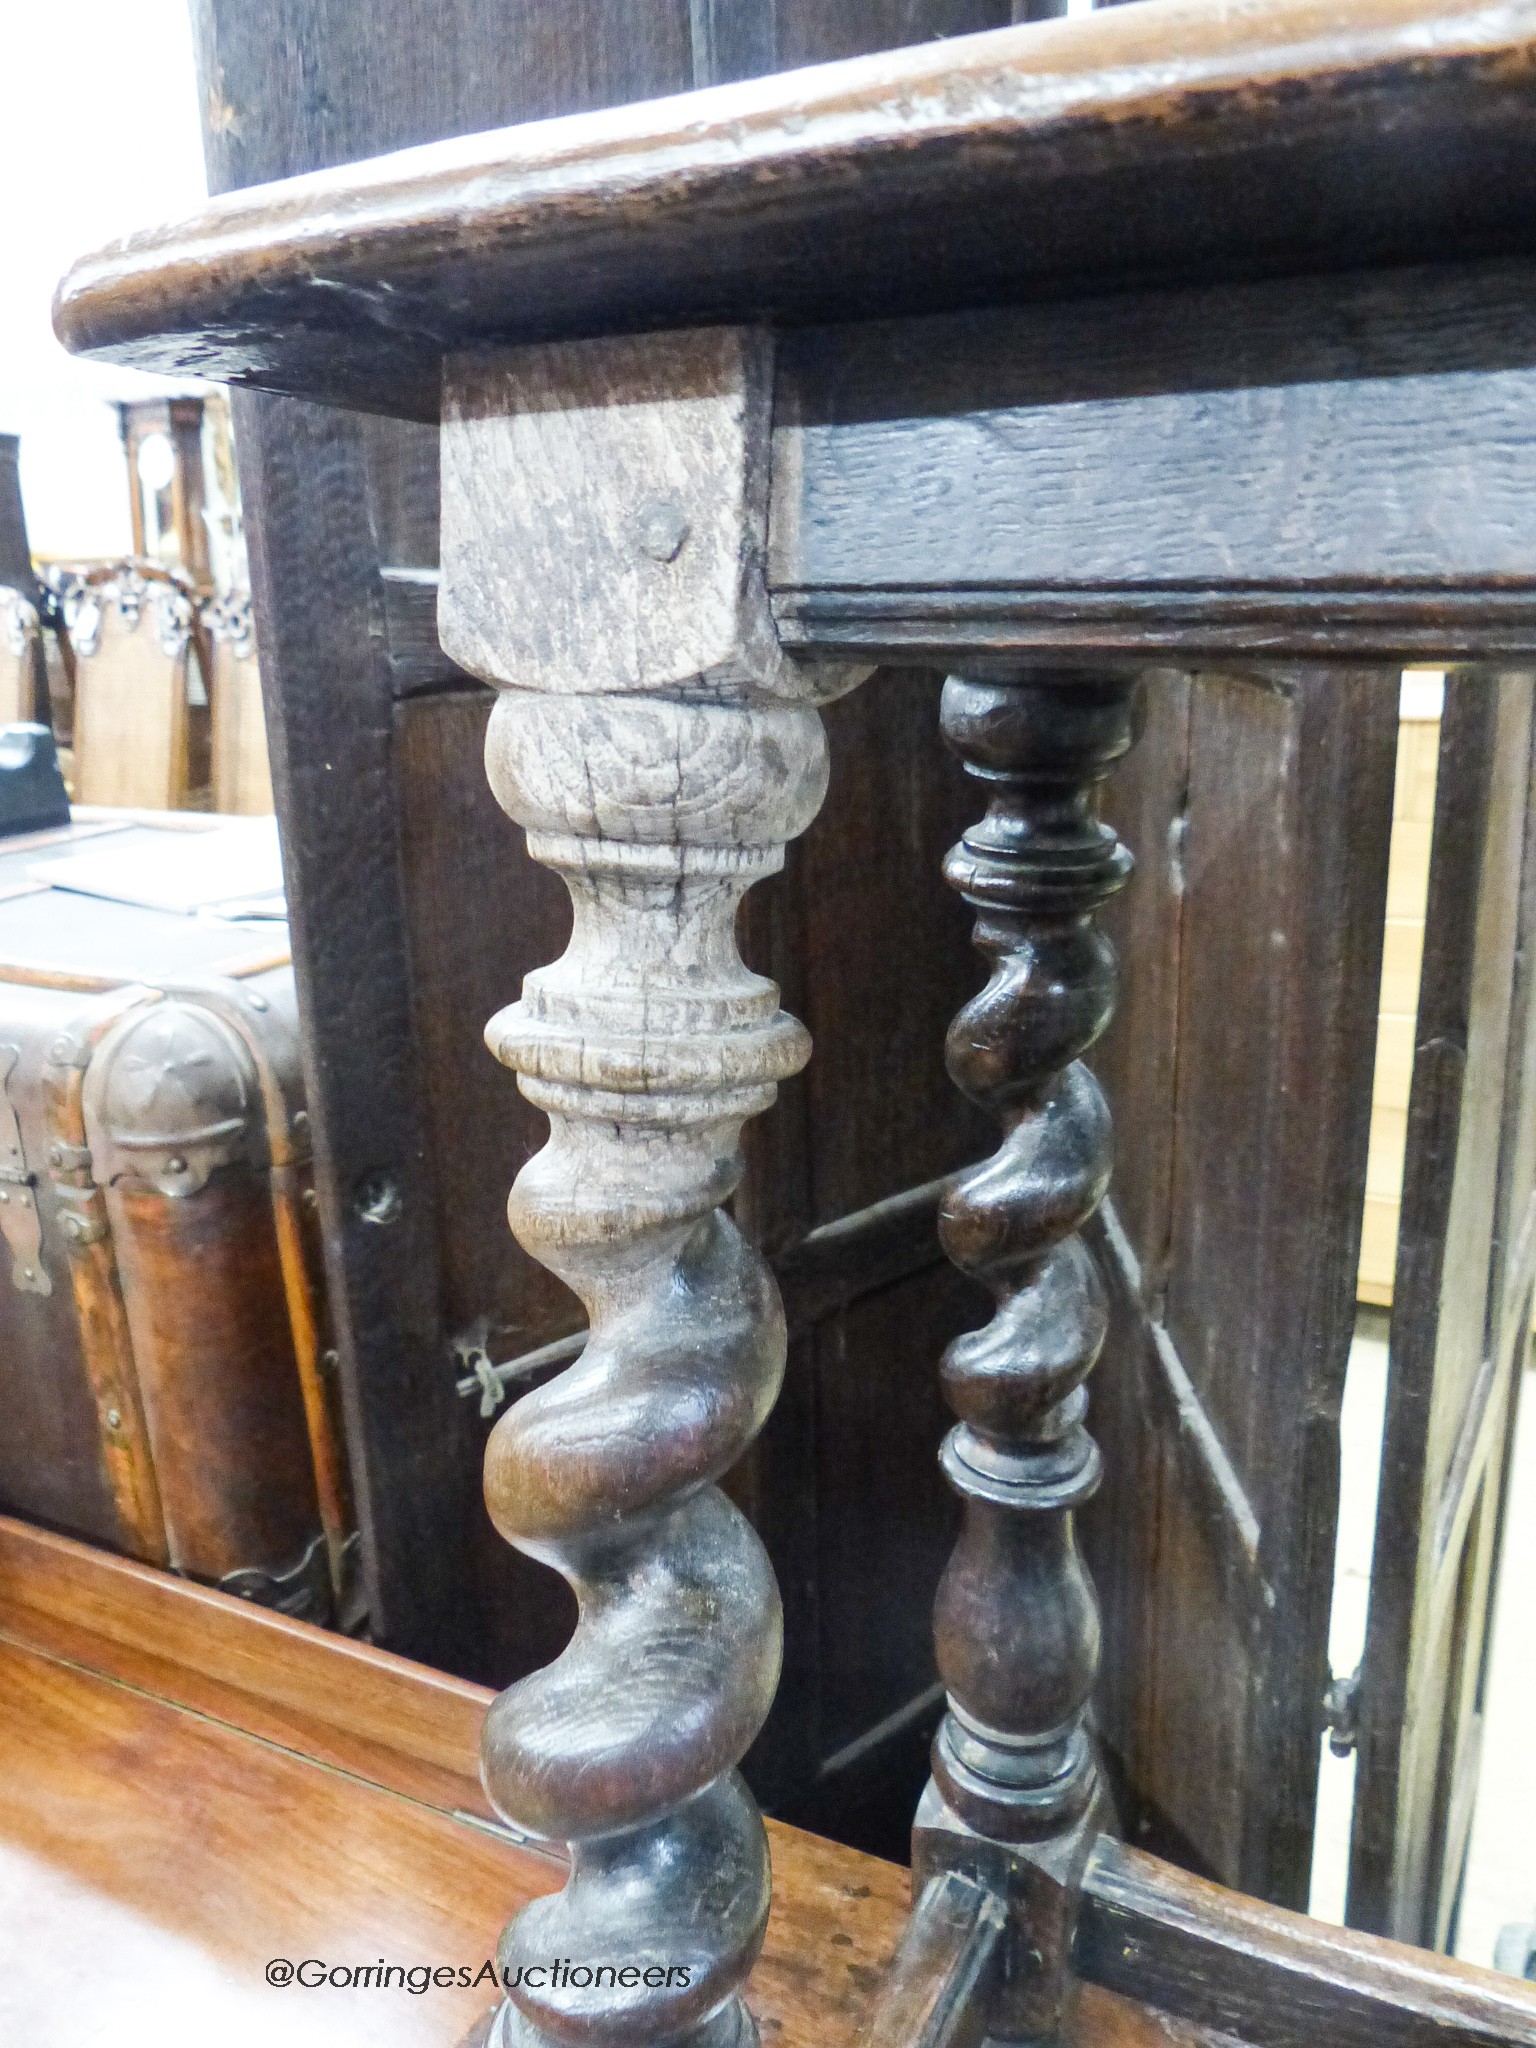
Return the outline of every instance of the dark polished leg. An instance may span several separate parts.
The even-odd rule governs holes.
[[[1136,684],[1130,677],[1036,670],[1001,680],[951,676],[941,704],[944,736],[988,794],[987,814],[946,857],[945,876],[976,913],[974,942],[993,970],[985,989],[958,1013],[947,1040],[947,1066],[958,1087],[998,1116],[1006,1133],[998,1152],[954,1181],[941,1209],[940,1237],[951,1260],[989,1287],[998,1305],[990,1323],[952,1343],[942,1363],[946,1397],[959,1420],[942,1447],[943,1469],[964,1503],[963,1530],[940,1586],[935,1617],[937,1659],[949,1697],[914,1835],[914,1890],[947,1871],[967,1876],[1009,1903],[1010,1920],[985,2021],[991,2038],[1020,2041],[1051,2033],[1058,2019],[1076,1886],[1088,1848],[1109,1816],[1084,1718],[1100,1655],[1098,1604],[1074,1534],[1074,1511],[1098,1486],[1100,1455],[1085,1428],[1086,1380],[1105,1338],[1105,1291],[1080,1232],[1103,1198],[1111,1168],[1111,1120],[1084,1056],[1109,1022],[1116,988],[1115,954],[1092,918],[1130,874],[1130,856],[1096,814],[1097,787],[1135,739]]]

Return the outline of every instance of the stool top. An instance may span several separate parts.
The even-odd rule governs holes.
[[[1142,0],[1142,4],[921,45],[653,101],[458,138],[223,196],[186,222],[133,235],[76,264],[56,295],[55,328],[71,350],[162,372],[191,374],[413,418],[436,419],[443,356],[526,340],[730,321],[833,321],[1106,290],[1128,283],[1357,267],[1513,253],[1536,241],[1536,0]]]

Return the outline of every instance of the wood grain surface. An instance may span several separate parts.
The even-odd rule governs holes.
[[[101,2037],[193,2048],[214,2037],[250,2048],[277,2035],[292,2048],[455,2048],[485,2015],[488,1987],[268,1986],[267,1962],[479,1966],[490,1955],[505,1911],[555,1887],[561,1866],[440,1810],[241,1728],[13,1640],[9,1582],[0,1597],[0,1709],[7,1726],[7,1765],[0,1788],[0,2035],[35,2048],[72,2048]],[[853,2048],[897,1944],[908,1903],[904,1870],[770,1822],[776,1886],[767,1939],[747,1992],[764,2048]],[[1216,2036],[1089,1984],[1075,1991],[1066,2037],[1071,2048],[1202,2048]],[[406,1688],[427,1677],[396,1659],[380,1657]],[[258,1623],[256,1612],[209,1595],[239,1626]],[[150,1637],[137,1676],[149,1679],[158,1648]],[[347,1647],[316,1635],[327,1653]]]
[[[79,263],[59,290],[55,326],[73,351],[426,419],[436,417],[442,354],[488,344],[726,319],[834,318],[978,303],[1146,274],[1283,271],[1488,253],[1527,245],[1536,174],[1528,48],[1536,16],[1528,0],[1352,0],[1345,8],[1322,0],[1151,0],[1147,5],[979,34],[675,98],[449,141],[219,199],[190,221],[135,236]]]
[[[486,1692],[18,1523],[0,1520],[0,1706],[7,1732],[0,1802],[0,2037],[38,2048],[73,2048],[99,2034],[189,2048],[211,2036],[253,2046],[277,2029],[294,2048],[458,2044],[482,2016],[486,2001],[473,1986],[276,1988],[262,1981],[267,1961],[479,1965],[508,1909],[554,1889],[563,1868],[445,1805],[472,1771]],[[1090,1862],[1075,1961],[1085,1980],[1071,1992],[1063,2037],[1070,2048],[1315,2048],[1428,2048],[1536,2043],[1536,1995],[1515,1981],[1266,1906],[1105,1839]],[[764,1951],[747,1988],[765,2048],[851,2048],[869,2017],[906,1917],[907,1874],[894,1866],[769,1822],[776,1892]],[[435,1796],[421,1769],[429,1756],[439,1773]]]
[[[213,2038],[254,2043],[278,2031],[297,2048],[458,2043],[490,2002],[486,1988],[268,1987],[267,1960],[475,1965],[491,1954],[506,1912],[558,1887],[564,1867],[428,1800],[446,1802],[473,1771],[487,1692],[12,1522],[0,1522],[0,1711],[8,1730],[0,1812],[0,2037],[42,2048],[75,2048],[102,2027],[176,2048]],[[770,1828],[777,1892],[766,1945],[747,1992],[766,2048],[847,2048],[900,1933],[908,1885],[903,1870],[776,1824]]]
[[[1536,1990],[1522,1981],[1349,1929],[1330,1926],[1205,1881],[1102,1836],[1086,1871],[1076,1946],[1076,1963],[1085,1979],[1258,2048],[1518,2048],[1536,2042]]]
[[[10,1518],[0,1517],[0,1630],[49,1656],[81,1664],[100,1674],[426,1804],[493,1817],[478,1781],[478,1731],[489,1693],[421,1666]]]
[[[806,330],[785,337],[779,350],[770,577],[781,633],[803,654],[960,663],[981,652],[1232,653],[1245,660],[1287,651],[1399,657],[1418,648],[1435,658],[1531,644],[1533,621],[1530,443],[1523,425],[1536,384],[1530,267],[1518,261],[1131,292],[1115,297]]]
[[[1447,684],[1434,808],[1433,851],[1416,1011],[1379,1501],[1359,1714],[1360,1744],[1348,1909],[1353,1923],[1404,1941],[1451,1945],[1478,1783],[1488,1635],[1499,1574],[1500,1526],[1536,1268],[1536,1047],[1531,1030],[1531,928],[1536,915],[1536,817],[1532,811],[1533,685],[1529,673],[1484,671],[1452,677]]]
[[[82,802],[94,806],[180,808],[191,793],[187,667],[190,656],[190,605],[169,589],[153,590],[141,613],[110,584],[100,593],[101,619],[98,639],[87,643],[77,631],[73,639],[77,656],[73,780]],[[157,615],[163,605],[168,623],[163,627]]]
[[[511,1359],[573,1329],[580,1307],[507,1233],[506,1186],[544,1139],[544,1121],[484,1051],[483,1021],[566,943],[568,898],[496,807],[480,767],[490,697],[443,656],[436,629],[439,482],[436,428],[241,395],[240,440],[314,1120],[339,1385],[346,1389],[377,1641],[498,1686],[555,1656],[569,1632],[573,1608],[560,1580],[498,1539],[481,1505],[477,1471],[488,1423],[454,1393],[452,1342],[488,1320],[491,1356]],[[792,1338],[786,1393],[731,1488],[769,1546],[785,1597],[790,1662],[774,1713],[744,1767],[758,1799],[785,1818],[882,1854],[904,1856],[934,1712],[928,1599],[950,1539],[952,1501],[932,1454],[944,1424],[932,1362],[971,1311],[921,1212],[882,1206],[984,1149],[977,1115],[948,1084],[935,1050],[973,972],[964,930],[935,876],[941,853],[960,831],[959,776],[933,740],[938,680],[906,670],[830,707],[831,797],[823,816],[743,908],[742,950],[812,1030],[818,1057],[749,1130],[736,1218],[772,1258],[796,1248],[784,1285]],[[381,0],[365,11],[309,0],[199,0],[193,9],[212,183],[254,184],[442,136],[671,92],[759,59],[785,66],[1004,23],[1008,0],[722,0],[596,0]],[[355,1219],[354,1190],[382,1174],[399,1187],[399,1216],[387,1229]],[[486,905],[505,906],[487,944]]]
[[[773,632],[764,580],[772,358],[764,336],[719,330],[529,353],[483,374],[455,363],[444,417],[440,633],[450,654],[501,687],[485,740],[489,783],[538,860],[565,880],[575,912],[566,953],[525,975],[520,1000],[490,1020],[485,1039],[550,1125],[548,1142],[515,1179],[507,1213],[517,1241],[579,1296],[591,1322],[583,1357],[507,1408],[487,1442],[484,1499],[499,1533],[529,1557],[557,1568],[578,1597],[578,1628],[560,1657],[501,1693],[485,1718],[483,1777],[499,1810],[528,1831],[570,1843],[570,1884],[513,1919],[499,1948],[515,1975],[506,2035],[690,2045],[748,2036],[736,1993],[759,1952],[771,1896],[765,1835],[737,1766],[768,1718],[781,1665],[782,1607],[762,1541],[716,1484],[747,1452],[775,1402],[787,1359],[786,1318],[768,1264],[723,1209],[746,1172],[739,1131],[807,1061],[810,1037],[737,952],[740,901],[816,816],[827,788],[828,750],[814,701],[837,692],[825,671],[789,664]],[[663,1940],[682,1978],[622,1969],[605,1986],[534,1979],[551,1953],[650,1964]],[[544,482],[537,493],[494,488],[532,463]]]
[[[1238,1888],[1292,1907],[1306,1904],[1334,1544],[1337,1417],[1354,1320],[1353,1263],[1363,1173],[1399,682],[1397,673],[1318,665],[1150,675],[1143,738],[1106,787],[1106,810],[1138,865],[1104,919],[1124,966],[1118,1014],[1090,1057],[1121,1135],[1097,1252],[1110,1288],[1111,1330],[1092,1380],[1091,1425],[1104,1451],[1106,1482],[1082,1518],[1085,1551],[1103,1607],[1106,1655],[1094,1712],[1127,1838]]]
[[[9,2039],[51,2044],[91,2037],[90,2014],[115,2009],[115,2023],[139,2032],[156,2013],[162,2043],[189,2043],[264,2021],[298,2041],[454,2041],[490,2000],[487,1989],[434,1991],[429,2000],[395,1992],[265,1988],[261,1975],[268,1959],[479,1963],[491,1953],[505,1901],[558,1880],[560,1871],[450,1817],[135,1690],[0,1641],[0,1696],[8,1729],[8,1764],[0,1799],[0,1897],[7,1965],[0,2003]]]

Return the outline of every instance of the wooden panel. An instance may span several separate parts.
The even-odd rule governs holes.
[[[561,1872],[445,1815],[0,1639],[0,1682],[11,1762],[0,1797],[0,1888],[9,1942],[5,2011],[17,2038],[64,2047],[96,2013],[103,2026],[145,2022],[224,2032],[270,2008],[268,2023],[292,2040],[421,2043],[457,2040],[489,2003],[488,1989],[449,1988],[419,1999],[371,1990],[312,1992],[313,2017],[294,1988],[267,1991],[262,1976],[269,1959],[472,1963],[491,1955],[501,1919],[512,1900],[558,1883]],[[82,1985],[75,1952],[86,1941],[93,1959],[88,1983]]]
[[[1400,1204],[1399,1195],[1375,1195],[1368,1191],[1365,1197],[1362,1220],[1361,1254],[1357,1291],[1360,1300],[1370,1305],[1390,1306],[1397,1245]]]
[[[1085,1517],[1087,1545],[1106,1608],[1106,1674],[1097,1709],[1133,1826],[1225,1882],[1285,1904],[1306,1902],[1337,1496],[1337,1420],[1352,1325],[1397,713],[1395,671],[1297,669],[1152,680],[1146,739],[1109,785],[1108,806],[1142,866],[1107,918],[1121,952],[1125,1000],[1096,1058],[1116,1115],[1119,1159],[1101,1246],[1110,1275],[1114,1325],[1093,1383],[1094,1425],[1105,1448],[1106,1483]]]
[[[857,1331],[835,1321],[818,1333],[818,1541],[840,1564],[826,1579],[818,1619],[822,1642],[822,1760],[868,1731],[872,1700],[897,1710],[932,1684],[931,1599],[955,1538],[957,1508],[937,1472],[936,1449],[950,1421],[938,1388],[937,1360],[947,1340],[985,1315],[985,1303],[965,1280],[946,1275],[938,1288],[919,1277],[873,1298]],[[883,1412],[890,1420],[884,1428],[870,1425]],[[891,1360],[900,1360],[905,1370],[890,1372]]]
[[[872,658],[942,659],[947,649],[1162,648],[1189,654],[1323,651],[1374,655],[1526,644],[1532,634],[1530,447],[1521,427],[1536,376],[1536,332],[1517,265],[1147,293],[1095,301],[813,331],[785,339],[779,373],[771,575],[780,625],[791,644],[825,652],[860,647]]]
[[[1536,1261],[1536,1052],[1533,1048],[1531,934],[1536,927],[1536,862],[1531,801],[1533,684],[1529,675],[1470,675],[1449,680],[1441,736],[1422,981],[1418,999],[1389,1363],[1387,1415],[1360,1709],[1361,1731],[1348,1909],[1350,1923],[1440,1948],[1450,1943],[1476,1784],[1486,1649],[1516,1378],[1524,1358]]]
[[[13,1767],[0,1778],[0,1902],[10,1940],[3,2016],[35,2048],[65,2048],[99,2024],[244,2033],[274,2026],[301,2048],[352,2042],[426,2048],[460,2039],[490,2000],[484,1984],[269,1986],[267,1961],[480,1967],[508,1911],[559,1883],[561,1863],[475,1821],[478,1724],[490,1695],[380,1653],[11,1522],[0,1521],[0,1691]],[[1102,1840],[1089,1864],[1076,1957],[1086,1981],[1074,1991],[1064,2037],[1070,2048],[1296,2048],[1314,2040],[1389,2048],[1536,2042],[1536,1999],[1524,1986],[1265,1908]],[[748,1991],[765,2042],[775,2048],[853,2048],[905,1920],[907,1877],[896,1867],[770,1823],[776,1886],[766,1945]]]
[[[747,1228],[774,1253],[793,1327],[801,1330],[780,1405],[736,1485],[768,1546],[786,1599],[786,1667],[774,1713],[747,1765],[749,1781],[773,1811],[883,1854],[904,1857],[936,1707],[929,1613],[953,1528],[954,1507],[936,1456],[948,1419],[939,1396],[937,1362],[947,1340],[985,1318],[985,1304],[939,1260],[931,1181],[990,1148],[982,1118],[949,1083],[941,1052],[949,1018],[978,981],[964,918],[938,880],[942,857],[974,815],[975,798],[937,740],[938,678],[922,672],[889,672],[826,710],[832,781],[820,817],[789,850],[783,874],[756,887],[744,905],[742,947],[749,964],[781,981],[786,1005],[812,1029],[813,1061],[746,1134],[749,1174],[735,1205]]]
[[[833,7],[810,0],[691,0],[692,84],[701,87],[920,41],[937,36],[947,37],[1007,24],[1009,17],[1008,0],[841,0]]]
[[[1506,2048],[1536,2043],[1536,1991],[1505,1976],[1428,1956],[1417,1950],[1319,1923],[1216,1886],[1102,1836],[1088,1860],[1075,1947],[1076,1964],[1084,1976],[1148,2008],[1219,2030],[1221,2040],[1265,2048],[1427,2048]]]
[[[235,413],[263,672],[304,1038],[306,1093],[317,1144],[317,1184],[370,1606],[378,1639],[452,1666],[470,1655],[474,1615],[459,1598],[466,1553],[458,1410],[444,1359],[434,1214],[412,1023],[395,817],[394,722],[388,667],[373,622],[377,587],[360,452],[344,421],[317,409],[294,408],[267,420],[238,398]],[[395,1457],[414,1475],[410,1486],[379,1482]]]
[[[177,808],[188,795],[187,642],[168,654],[157,636],[152,599],[132,622],[110,598],[103,604],[99,646],[87,656],[77,644],[74,740],[73,793],[83,805]]]
[[[1166,1482],[1157,1469],[1158,1449],[1142,1388],[1142,1297],[1156,1301],[1165,1285],[1170,1243],[1168,1213],[1175,1147],[1172,1107],[1176,1069],[1190,719],[1194,680],[1168,670],[1149,677],[1145,693],[1145,724],[1137,747],[1106,786],[1104,809],[1137,862],[1131,881],[1101,920],[1120,954],[1120,991],[1114,1023],[1091,1057],[1116,1116],[1116,1166],[1108,1205],[1126,1248],[1123,1260],[1100,1259],[1111,1285],[1111,1334],[1092,1379],[1090,1423],[1104,1457],[1104,1487],[1083,1518],[1084,1541],[1103,1610],[1104,1643],[1094,1714],[1117,1775],[1152,1674],[1156,1599],[1152,1562],[1144,1548],[1146,1523]],[[1144,1787],[1128,1824],[1150,1831],[1151,1787]],[[1139,1287],[1113,1284],[1121,1265],[1142,1275]],[[1199,1575],[1178,1574],[1175,1561],[1172,1584],[1200,1586]],[[1171,1824],[1164,1815],[1156,1838],[1171,1842]],[[1177,1725],[1171,1704],[1163,1725]]]
[[[946,39],[1008,24],[1010,17],[1010,0],[845,0],[833,7],[820,0],[735,0],[733,11],[739,17],[771,12],[775,27],[774,63],[760,68],[787,69],[893,47],[911,45],[936,37]],[[749,75],[744,71],[715,76]]]
[[[571,924],[570,900],[558,877],[529,859],[522,833],[497,806],[481,768],[492,693],[479,689],[405,700],[395,710],[395,767],[416,1038],[440,1228],[444,1319],[454,1333],[487,1316],[495,1356],[527,1351],[584,1323],[575,1296],[517,1245],[506,1225],[506,1197],[515,1175],[546,1139],[547,1120],[527,1103],[484,1044],[484,1027],[491,1015],[516,999],[527,970],[564,952]]]
[[[774,576],[790,586],[1130,586],[1156,556],[1159,581],[1178,587],[1304,580],[1348,585],[1382,572],[1384,549],[1402,578],[1522,571],[1519,513],[1530,457],[1517,428],[1531,383],[1529,334],[1506,363],[1471,381],[1463,373],[1489,313],[1511,325],[1509,306],[1477,289],[1459,306],[1451,282],[1424,276],[1432,324],[1409,322],[1392,286],[1369,278],[1145,296],[1117,301],[1113,320],[1097,305],[1072,305],[935,323],[929,335],[840,333],[823,345],[868,361],[883,342],[915,359],[945,330],[978,391],[939,414],[928,391],[923,415],[884,416],[836,384],[839,417],[781,428],[780,446],[792,448],[804,492],[796,525],[780,527]],[[958,521],[940,478],[967,478],[967,519]],[[877,475],[879,520],[846,516]],[[786,374],[795,379],[814,345],[807,337],[793,349]],[[1463,516],[1439,523],[1427,509],[1450,495]],[[1389,493],[1398,515],[1388,526],[1373,516]],[[1234,466],[1229,451],[1241,439],[1251,459]],[[1474,478],[1461,465],[1481,455],[1489,465]],[[1294,519],[1297,488],[1315,515]],[[1340,334],[1352,314],[1358,323],[1351,349]],[[950,366],[946,382],[959,386],[966,371]]]
[[[267,0],[256,10],[232,0],[194,0],[194,25],[203,80],[214,96],[205,118],[212,187],[220,191],[516,120],[529,120],[676,89],[690,74],[687,0],[646,0],[641,32],[634,8],[619,0],[575,0],[553,12],[538,0],[510,0],[490,13],[475,0],[394,0],[378,11],[320,10],[308,0]]]
[[[943,1066],[943,1045],[951,1016],[978,982],[966,925],[939,879],[942,859],[975,816],[976,798],[938,736],[938,675],[896,669],[878,675],[824,712],[832,761],[828,795],[817,821],[787,852],[785,872],[754,889],[743,911],[743,950],[749,963],[792,989],[786,1005],[808,1025],[816,1050],[807,1071],[785,1086],[769,1122],[799,1125],[803,1178],[794,1214],[761,1219],[762,1240],[774,1248],[776,1231],[791,1239],[941,1175],[991,1149],[984,1117],[955,1090]]]
[[[210,692],[213,809],[222,814],[260,815],[271,813],[274,807],[259,671],[254,652],[242,656],[231,641],[213,638]]]
[[[933,1599],[957,1529],[957,1504],[939,1472],[936,1453],[950,1419],[939,1394],[937,1364],[947,1342],[986,1316],[979,1291],[941,1263],[857,1304],[814,1332],[814,1541],[816,1548],[814,1604],[801,1620],[815,1640],[814,1728],[794,1779],[777,1810],[800,1823],[899,1861],[908,1857],[911,1820],[928,1773],[928,1746],[943,1703],[932,1658]],[[785,1707],[793,1714],[799,1702],[790,1692]]]

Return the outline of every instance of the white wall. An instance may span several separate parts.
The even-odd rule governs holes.
[[[70,358],[53,338],[49,310],[54,286],[75,257],[126,231],[193,210],[206,193],[187,0],[0,0],[6,91],[0,130],[0,431],[20,434],[22,490],[32,548],[39,557],[99,556],[129,551],[128,484],[113,400],[198,388]]]

